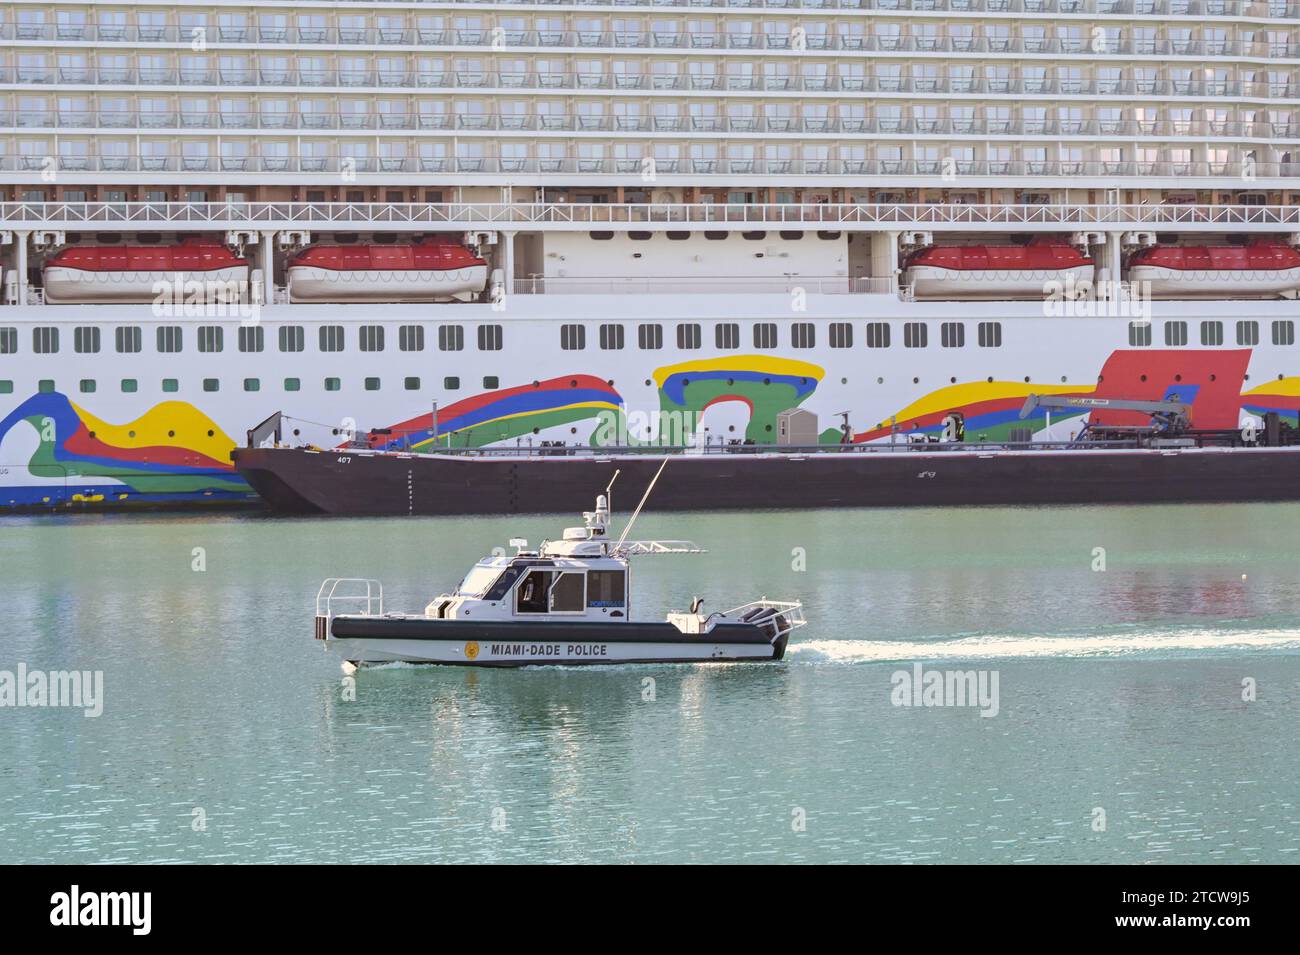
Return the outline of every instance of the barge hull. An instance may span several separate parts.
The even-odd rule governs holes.
[[[882,452],[674,454],[655,489],[657,510],[689,510],[1045,504],[1275,501],[1300,500],[1300,448],[1210,448],[1167,450],[1122,450]],[[648,454],[596,456],[510,456],[416,455],[295,449],[241,449],[232,454],[238,470],[276,513],[366,516],[540,513],[581,511],[619,469],[622,486],[646,487],[664,458]]]

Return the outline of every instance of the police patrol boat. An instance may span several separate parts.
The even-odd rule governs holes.
[[[801,603],[759,599],[725,611],[706,612],[698,596],[687,612],[670,612],[663,622],[633,620],[630,558],[641,555],[703,553],[690,541],[635,541],[626,539],[656,480],[658,473],[617,541],[610,537],[610,487],[597,498],[595,510],[584,513],[584,526],[567,528],[559,541],[545,541],[533,552],[524,540],[511,540],[517,553],[483,558],[468,573],[453,592],[435,597],[421,614],[384,612],[382,585],[373,579],[335,578],[326,579],[317,594],[315,637],[351,665],[393,662],[509,667],[545,664],[586,664],[769,661],[782,660],[791,631],[805,624]]]

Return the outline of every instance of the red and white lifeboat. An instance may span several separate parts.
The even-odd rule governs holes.
[[[1037,238],[1023,246],[972,245],[968,246],[930,246],[911,253],[904,262],[904,283],[911,285],[915,297],[934,299],[1041,299],[1051,292],[1048,283],[1058,282],[1067,287],[1071,283],[1092,282],[1094,263],[1076,247],[1057,239]]]
[[[306,249],[292,258],[287,269],[290,300],[298,302],[413,302],[470,301],[485,289],[488,269],[486,261],[450,238],[435,237],[411,243],[320,246]]]
[[[1270,297],[1300,290],[1300,251],[1276,240],[1259,239],[1242,246],[1154,246],[1138,250],[1129,261],[1128,279],[1132,282],[1149,283],[1150,295],[1157,297],[1211,297],[1228,299],[1247,297]]]
[[[200,281],[220,292],[223,298],[242,298],[248,288],[249,264],[217,240],[191,237],[177,244],[149,246],[108,245],[64,248],[46,259],[42,268],[44,295],[47,302],[89,304],[146,303],[156,300],[163,290],[158,283],[166,283],[166,289],[178,282]]]

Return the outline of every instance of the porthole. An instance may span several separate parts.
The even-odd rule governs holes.
[[[175,431],[173,430],[169,430],[168,433],[168,437],[170,438],[174,438],[175,436]]]
[[[1182,375],[1177,373],[1174,377],[1175,382],[1181,382],[1182,380]]]
[[[1140,381],[1145,382],[1147,381],[1147,375],[1143,373],[1140,377]]]
[[[953,377],[950,377],[950,383],[951,383],[955,384],[957,380],[955,376],[951,376]]]
[[[535,435],[540,433],[540,429],[538,427],[534,427],[531,432]]]
[[[646,387],[652,386],[652,382],[650,379],[646,379],[644,383]]]
[[[575,379],[571,379],[570,382],[570,387],[572,388],[576,388],[578,384],[577,380]]]
[[[841,378],[841,382],[842,386],[847,384],[847,380],[846,376]]]
[[[914,384],[919,384],[919,377],[914,377],[912,380]]]
[[[877,384],[883,385],[884,381],[884,377],[878,377],[877,380]]]

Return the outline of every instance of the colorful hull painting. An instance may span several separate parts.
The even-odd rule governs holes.
[[[1200,350],[1170,349],[1162,350],[1116,350],[1104,362],[1095,386],[999,381],[959,383],[934,391],[899,411],[893,418],[853,437],[855,442],[887,440],[891,433],[937,435],[945,429],[945,420],[956,411],[964,417],[966,442],[1007,442],[1013,429],[1031,428],[1037,436],[1048,426],[1047,414],[1040,408],[1022,420],[1019,414],[1029,394],[1158,400],[1180,400],[1192,404],[1193,426],[1205,429],[1231,429],[1239,426],[1242,410],[1260,413],[1242,392],[1251,355],[1249,349]],[[1132,426],[1148,423],[1150,418],[1130,412],[1093,410],[1088,416],[1091,425]],[[1300,388],[1291,396],[1271,385],[1263,394],[1295,415],[1300,403]],[[1051,418],[1052,425],[1070,420],[1080,425],[1086,411],[1066,416],[1057,411]]]
[[[608,381],[589,375],[570,375],[504,389],[485,392],[438,409],[437,436],[433,431],[433,411],[400,422],[369,436],[370,446],[381,449],[427,451],[439,447],[477,447],[538,434],[547,429],[591,420],[593,431],[601,414],[618,414],[624,402]]]
[[[1261,416],[1269,412],[1277,412],[1283,420],[1293,427],[1300,427],[1300,377],[1283,377],[1248,390],[1242,397],[1242,409],[1253,415]]]
[[[185,402],[171,401],[158,404],[137,419],[117,425],[102,421],[55,390],[31,396],[0,422],[0,505],[19,508],[70,505],[182,505],[209,502],[252,502],[256,497],[228,461],[233,441],[204,414]]]
[[[688,415],[696,419],[712,406],[724,402],[740,402],[749,408],[749,418],[744,438],[757,443],[775,442],[777,416],[783,411],[797,407],[814,392],[824,375],[824,369],[808,362],[765,355],[731,355],[664,366],[655,371],[654,380],[659,387],[660,413]]]

